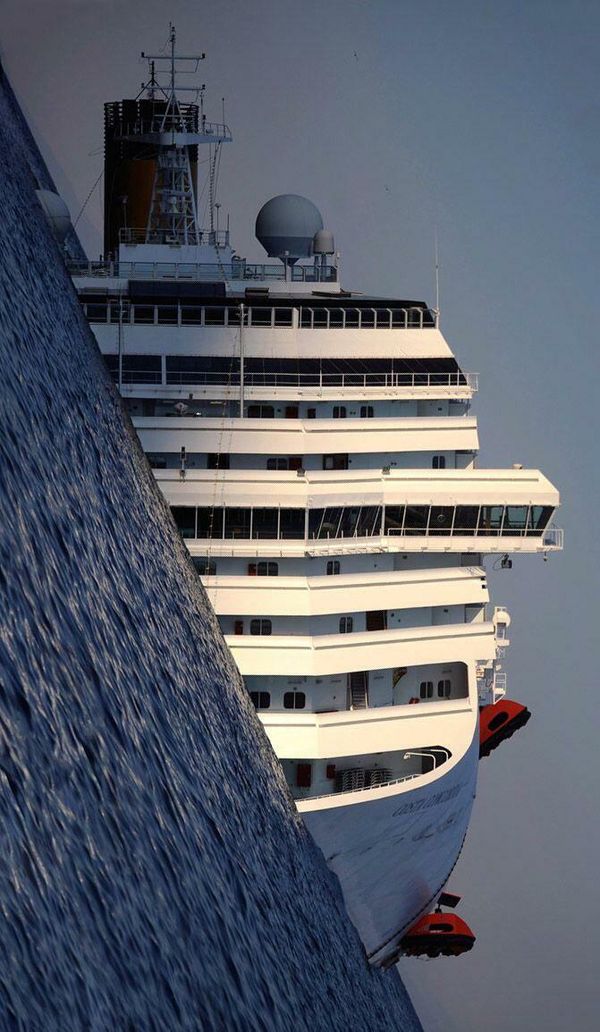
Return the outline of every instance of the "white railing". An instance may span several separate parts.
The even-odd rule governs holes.
[[[367,792],[379,789],[392,787],[401,783],[409,781],[423,776],[422,772],[407,775],[385,782],[366,786],[346,791],[333,791],[314,796],[295,796],[295,801],[309,803],[318,800],[327,798],[347,796],[356,792]]]
[[[433,317],[428,310],[412,308],[361,309],[355,308],[317,309],[296,308],[289,306],[249,306],[244,309],[244,326],[265,328],[274,327],[298,327],[302,329],[428,329],[434,326]],[[170,325],[180,326],[195,325],[206,327],[217,326],[240,326],[241,305],[206,305],[134,303],[127,301],[90,301],[83,304],[83,309],[89,321],[119,324]]]
[[[337,270],[336,266],[295,265],[286,269],[282,264],[260,263],[249,263],[244,259],[233,259],[229,261],[209,263],[203,262],[175,261],[171,262],[102,260],[98,261],[67,261],[67,268],[72,277],[100,278],[105,279],[114,278],[154,280],[166,281],[172,280],[222,282],[241,280],[245,281],[288,280],[292,282],[337,282]],[[143,233],[144,239],[124,238],[123,243],[133,244],[145,242],[145,231],[128,230],[129,233]],[[221,235],[216,241],[221,245]],[[203,231],[203,243],[207,242]]]
[[[302,306],[299,326],[304,329],[367,328],[385,329],[402,328],[431,328],[435,326],[435,316],[430,310],[419,307],[401,308],[381,307],[359,308],[347,307],[325,308],[310,308]]]
[[[545,530],[543,537],[543,545],[549,549],[556,550],[562,550],[564,541],[564,530],[553,525]]]
[[[293,388],[303,389],[314,387],[320,391],[339,388],[362,390],[380,388],[387,390],[409,389],[460,388],[475,393],[478,389],[478,374],[465,372],[432,373],[412,372],[385,373],[381,372],[365,373],[329,373],[321,370],[313,373],[273,372],[244,372],[244,387]],[[240,386],[240,371],[222,372],[178,370],[167,369],[165,377],[159,369],[127,369],[127,357],[125,355],[120,380],[121,384],[157,384],[165,387],[181,385],[236,388]],[[113,369],[114,378],[118,380],[118,369]]]

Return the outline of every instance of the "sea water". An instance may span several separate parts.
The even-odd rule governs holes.
[[[198,579],[108,376],[33,191],[44,178],[5,81],[0,81],[0,601],[0,1028],[27,1032],[137,1032],[187,1029],[252,1032],[416,1030],[420,1027],[398,976],[369,968],[356,932],[345,914],[339,888],[296,813],[276,759],[252,708]]]

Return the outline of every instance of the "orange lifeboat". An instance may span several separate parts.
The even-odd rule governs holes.
[[[418,956],[425,955],[431,958],[442,956],[457,956],[471,949],[475,941],[475,936],[465,921],[456,915],[438,911],[421,917],[410,929],[401,940],[400,949],[406,956]]]
[[[531,714],[527,707],[515,701],[503,699],[496,703],[483,707],[480,713],[480,758],[487,756],[503,741],[511,737],[515,732],[526,724],[530,718]]]

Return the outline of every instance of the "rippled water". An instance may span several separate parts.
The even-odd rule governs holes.
[[[27,141],[0,82],[0,285],[1,383],[0,496],[2,626],[0,641],[0,1028],[44,1032],[175,1030],[337,1030],[411,1030],[420,1028],[398,976],[368,969],[357,937],[344,912],[338,887],[296,815],[280,772],[219,632],[193,568],[176,533],[104,367],[31,191],[35,186]]]

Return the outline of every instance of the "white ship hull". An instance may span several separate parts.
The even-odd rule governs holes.
[[[475,794],[478,760],[478,739],[475,735],[467,753],[454,764],[422,779],[417,787],[403,786],[368,790],[375,798],[303,814],[308,827],[324,854],[328,864],[339,878],[349,915],[359,932],[370,960],[378,964],[395,955],[401,936],[420,914],[430,908],[447,882],[457,860],[466,834]]]

